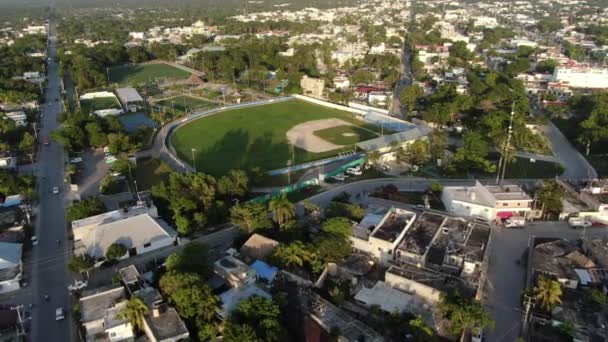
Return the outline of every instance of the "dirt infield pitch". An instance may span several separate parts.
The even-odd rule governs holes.
[[[342,148],[343,146],[334,144],[314,135],[315,131],[341,126],[350,126],[352,124],[343,120],[334,118],[324,119],[305,122],[292,127],[286,134],[290,143],[301,149],[314,153],[320,153]]]

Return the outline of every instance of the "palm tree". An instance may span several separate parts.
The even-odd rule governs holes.
[[[556,305],[562,302],[561,298],[562,292],[561,285],[556,281],[552,279],[541,276],[538,279],[534,288],[534,293],[535,299],[539,302],[541,307],[545,310],[550,312]]]
[[[274,221],[280,225],[281,227],[294,216],[294,205],[290,202],[285,193],[281,193],[280,195],[275,197],[270,200],[269,205],[269,210],[272,212]]]
[[[141,298],[137,297],[132,297],[127,303],[127,305],[118,313],[118,317],[128,320],[132,325],[135,330],[141,330],[143,327],[143,321],[144,317],[148,312],[148,308]]]

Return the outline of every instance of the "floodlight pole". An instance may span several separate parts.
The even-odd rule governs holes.
[[[194,148],[191,149],[192,154],[192,158],[194,170],[195,174],[197,171],[195,159],[195,155],[196,149]]]

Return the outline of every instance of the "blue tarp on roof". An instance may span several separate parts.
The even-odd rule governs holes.
[[[259,278],[267,280],[269,283],[273,281],[274,278],[278,272],[279,271],[277,267],[272,266],[264,262],[264,261],[257,260],[249,267],[256,271]]]

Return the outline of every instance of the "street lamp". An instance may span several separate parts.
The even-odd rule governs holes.
[[[287,161],[288,173],[288,185],[291,185],[290,176],[291,171],[291,167],[293,163],[293,160],[289,160]]]
[[[195,157],[195,155],[196,149],[194,148],[191,149],[192,155],[192,157],[193,165],[195,173],[197,172]]]

